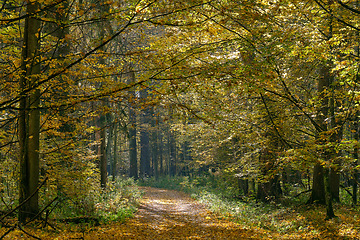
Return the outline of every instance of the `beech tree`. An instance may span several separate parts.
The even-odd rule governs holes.
[[[19,129],[20,167],[19,202],[23,204],[19,212],[19,221],[24,222],[27,218],[36,216],[39,211],[38,197],[39,169],[40,113],[40,90],[37,86],[39,81],[40,67],[40,45],[39,41],[40,37],[40,22],[37,15],[40,10],[40,3],[36,2],[27,2],[26,12],[27,16],[25,20],[24,33],[24,37],[21,62],[21,66],[23,72],[20,78],[20,84],[19,125]]]

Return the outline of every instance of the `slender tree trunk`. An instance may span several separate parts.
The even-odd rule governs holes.
[[[163,156],[164,152],[163,154],[163,147],[164,149],[163,144],[164,146],[163,140],[163,136],[160,130],[160,124],[157,129],[158,133],[158,148],[159,164],[159,175],[163,175],[164,173]]]
[[[134,104],[130,103],[129,104],[129,125],[128,129],[129,139],[129,157],[130,159],[129,176],[137,181],[138,177],[137,148],[137,141],[136,134],[137,130],[136,123],[136,114],[134,108]],[[131,71],[130,76],[130,82],[135,82],[135,75],[133,71]],[[130,90],[130,95],[133,99],[134,102],[136,97],[134,90]]]
[[[113,146],[114,150],[112,164],[112,168],[111,166],[112,172],[111,171],[112,177],[112,181],[115,181],[117,172],[117,168],[118,156],[119,156],[118,151],[118,143],[119,145],[118,138],[118,123],[115,123],[114,127],[113,128]]]
[[[151,123],[152,127],[151,138],[151,147],[152,159],[152,163],[153,175],[154,175],[157,180],[159,176],[159,169],[158,158],[159,160],[158,153],[158,140],[157,121],[155,117],[154,109],[153,107],[151,112],[152,118]]]
[[[177,168],[176,164],[177,162],[176,149],[176,143],[174,133],[172,132],[170,123],[169,121],[168,128],[168,137],[167,135],[168,141],[168,154],[169,160],[168,158],[169,166],[168,164],[169,171],[169,175],[171,176],[175,176],[177,172]],[[173,108],[174,107],[170,106],[169,111],[169,119],[172,119],[173,112]]]
[[[355,160],[353,168],[352,179],[352,197],[353,205],[355,206],[357,205],[358,185],[358,180],[359,174],[357,169],[359,162],[359,149],[356,145],[353,150],[353,157]],[[359,118],[360,110],[355,113],[354,121],[352,125],[352,126],[354,133],[354,140],[359,143],[360,137],[360,133]],[[360,45],[354,47],[354,53],[359,59],[360,55]],[[356,83],[358,84],[360,79],[359,73],[358,75],[357,73],[356,79]],[[359,43],[359,40],[360,32],[358,31],[357,30],[356,35]],[[360,2],[358,0],[356,4],[358,8],[360,6]]]
[[[102,188],[104,189],[106,188],[108,179],[107,174],[107,144],[109,144],[109,141],[107,141],[107,123],[110,122],[110,115],[102,113],[99,122],[98,126],[100,127],[100,141],[99,152],[100,160],[99,158],[100,164],[100,177],[101,181],[100,183]],[[108,28],[109,22],[107,21],[105,16],[104,19],[99,22],[98,28],[99,34],[99,38],[103,41],[105,40],[106,30]],[[105,1],[100,1],[98,6],[101,15],[106,15],[109,11],[109,4]],[[109,100],[106,96],[102,101],[102,107],[109,107]],[[106,65],[106,61],[105,56],[100,55],[99,60],[100,65]],[[100,48],[101,51],[105,51],[105,46]],[[101,89],[102,87],[100,83],[97,88]]]
[[[129,176],[135,179],[135,180],[138,179],[138,175],[137,158],[137,149],[136,130],[136,123],[131,120],[130,119],[129,134],[129,147],[130,161]],[[130,110],[129,113],[129,118],[135,118],[135,112],[132,110]]]
[[[114,145],[114,132],[115,124],[112,119],[112,115],[110,114],[106,114],[107,119],[109,123],[111,123],[109,128],[108,129],[107,139],[106,150],[107,159],[108,167],[108,175],[112,175],[113,169],[112,170],[113,165],[114,155],[113,151]],[[110,108],[110,105],[109,106]]]
[[[170,129],[169,130],[169,137],[168,135],[169,141],[169,172],[170,176],[175,176],[177,172],[176,169],[177,169],[176,162],[177,164],[176,147],[176,143],[174,135]]]
[[[150,137],[149,133],[150,121],[150,115],[149,108],[150,107],[146,106],[142,109],[140,120],[141,121],[140,130],[140,178],[145,178],[150,177],[151,173],[150,172],[150,163],[151,159],[150,150]],[[140,99],[145,105],[145,102],[148,96],[147,91],[147,89],[144,89],[140,91]]]
[[[329,72],[330,85],[331,91],[331,95],[329,101],[330,127],[332,130],[330,137],[330,141],[332,145],[340,143],[343,137],[343,127],[342,120],[337,117],[335,113],[335,109],[339,109],[338,101],[336,101],[336,95],[335,91],[339,88],[335,81],[335,79]],[[340,175],[339,171],[341,167],[341,162],[338,157],[338,154],[334,148],[335,147],[331,147],[330,152],[330,157],[331,165],[329,175],[329,181],[331,197],[335,202],[340,202],[339,189],[340,191]]]
[[[355,206],[357,205],[358,185],[358,171],[355,169],[354,168],[352,183],[352,197],[353,205]],[[357,165],[358,159],[356,162],[356,167]]]
[[[20,160],[20,168],[19,201],[21,203],[35,192],[39,183],[39,153],[40,113],[39,109],[40,101],[40,90],[36,88],[38,74],[40,74],[39,44],[40,30],[40,22],[35,15],[40,9],[40,4],[37,2],[27,2],[27,17],[25,21],[24,36],[24,43],[22,53],[22,63],[23,75],[20,80],[20,90],[21,94],[19,118],[19,132]],[[36,192],[32,198],[20,207],[18,218],[20,222],[25,222],[26,218],[35,216],[39,212],[38,197]]]
[[[357,146],[355,146],[353,150],[353,158],[355,159],[353,171],[352,176],[352,195],[353,205],[356,205],[357,203],[358,183],[358,171],[356,168],[358,165],[359,154],[359,150]],[[359,114],[357,111],[355,119],[352,126],[354,133],[354,138],[356,142],[358,142],[360,138],[359,125],[358,118]]]
[[[325,146],[328,141],[333,142],[333,136],[327,136],[327,131],[328,129],[326,120],[330,114],[330,118],[333,110],[329,108],[329,97],[328,93],[332,86],[331,86],[333,81],[330,72],[330,68],[327,63],[323,63],[325,64],[320,68],[319,72],[318,87],[318,91],[320,102],[320,108],[317,116],[318,130],[317,143],[321,146]],[[322,204],[324,197],[327,209],[327,219],[330,219],[334,217],[333,205],[332,202],[333,200],[331,192],[331,188],[330,173],[331,163],[335,157],[335,154],[332,148],[328,148],[330,149],[320,150],[319,155],[327,164],[318,175],[314,173],[314,177],[313,184],[318,184],[314,182],[316,181],[320,182],[319,187],[323,188],[322,183],[324,181],[324,189],[318,189],[318,196],[314,194],[315,189],[313,185],[313,188],[311,198],[310,200],[314,202],[316,201]],[[317,167],[323,168],[319,162]],[[315,177],[322,178],[320,179],[315,179]],[[320,194],[325,194],[323,195],[319,195]],[[314,198],[317,197],[318,199]]]
[[[357,206],[357,200],[358,196],[357,198],[358,192],[358,170],[356,168],[358,164],[358,158],[357,158],[353,172],[352,181],[352,199],[354,207],[356,204]],[[359,156],[354,156],[354,158],[357,157]]]
[[[103,116],[100,116],[99,122],[101,122],[99,124],[101,128],[100,131],[100,147],[99,152],[100,164],[99,162],[100,168],[100,183],[102,188],[105,189],[107,185],[107,163],[106,144],[106,126],[105,128],[106,122],[106,118],[103,114]]]

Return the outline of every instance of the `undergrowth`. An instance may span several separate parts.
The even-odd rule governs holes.
[[[132,216],[136,209],[139,200],[141,196],[141,192],[136,185],[133,179],[125,179],[119,178],[114,182],[109,182],[105,190],[100,188],[94,189],[80,199],[74,198],[64,198],[61,203],[61,205],[54,213],[54,217],[61,219],[82,218],[80,217],[96,219],[100,222],[115,221],[123,221]]]
[[[70,237],[62,238],[56,238],[60,234],[69,234],[79,236],[73,239],[84,239],[84,234],[104,224],[110,226],[117,223],[122,222],[133,216],[138,206],[138,201],[141,197],[141,192],[133,179],[118,178],[115,182],[108,182],[107,188],[104,190],[99,186],[94,184],[92,188],[85,193],[80,193],[77,195],[68,196],[59,192],[53,205],[50,206],[49,211],[46,211],[49,216],[43,216],[42,220],[46,218],[48,224],[44,225],[42,221],[35,221],[23,226],[30,235],[20,230],[16,227],[16,215],[10,216],[1,223],[0,228],[0,237],[5,236],[9,239],[31,239],[35,238],[42,239],[72,239]],[[45,193],[42,197],[42,201],[46,203],[49,199],[53,199],[53,195],[48,197]],[[8,228],[11,231],[7,232]]]

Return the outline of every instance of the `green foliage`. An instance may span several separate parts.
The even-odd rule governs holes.
[[[228,175],[215,177],[208,174],[204,174],[192,177],[186,176],[177,176],[173,177],[169,176],[163,176],[157,179],[153,177],[139,182],[140,185],[175,190],[182,191],[190,194],[200,192],[206,189],[224,198],[237,198],[240,194],[237,184],[236,178]]]
[[[352,193],[352,187],[347,187],[345,191],[345,189],[341,187],[339,192],[339,196],[341,203],[341,204],[349,206],[353,206],[353,204],[354,206],[352,197],[349,193],[349,192]]]
[[[110,182],[108,188],[101,193],[99,199],[95,205],[96,209],[96,214],[106,221],[123,221],[132,215],[136,209],[139,200],[141,196],[141,192],[137,187],[132,179],[121,179],[117,178],[116,182]]]
[[[18,192],[18,185],[17,181],[18,177],[18,172],[16,171],[17,167],[17,163],[13,161],[13,160],[9,158],[5,158],[0,161],[0,211],[1,211],[5,212],[9,210],[9,206],[11,208],[13,204],[17,204],[18,202],[17,196]]]
[[[89,190],[86,195],[83,195],[78,198],[64,198],[59,206],[54,213],[54,217],[61,219],[79,217],[93,217],[105,222],[110,221],[123,221],[127,218],[131,217],[136,209],[139,200],[141,196],[141,192],[137,187],[132,179],[123,179],[119,178],[114,182],[109,182],[108,188],[106,190],[102,190],[99,186],[99,184],[93,186],[93,189]]]
[[[271,223],[271,219],[273,215],[276,215],[277,207],[271,204],[257,203],[253,200],[251,200],[244,202],[232,199],[222,197],[219,193],[214,193],[210,191],[203,191],[192,195],[202,203],[206,205],[209,209],[222,215],[223,216],[232,218],[236,221],[241,222],[250,227],[264,226],[271,227],[271,224],[269,224],[269,219]]]

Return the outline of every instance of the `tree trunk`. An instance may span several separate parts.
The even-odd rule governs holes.
[[[106,126],[105,128],[106,123],[106,119],[104,115],[102,116],[101,116],[99,120],[100,132],[100,139],[99,158],[100,164],[99,162],[100,170],[100,183],[102,188],[105,189],[107,185],[107,164],[106,145]]]
[[[316,142],[320,145],[324,145],[325,143],[323,139],[326,138],[322,135],[327,131],[327,125],[325,119],[327,118],[329,110],[328,107],[328,96],[324,93],[327,91],[330,84],[330,78],[328,72],[327,66],[322,66],[319,71],[319,76],[317,84],[318,84],[317,89],[318,94],[320,103],[319,102],[320,107],[318,111],[316,119],[317,125],[317,131]],[[313,184],[311,196],[308,203],[313,203],[326,204],[326,190],[331,188],[325,188],[324,177],[324,167],[320,163],[316,163],[313,174]],[[320,157],[324,158],[326,156],[323,152],[319,153]],[[324,159],[325,163],[329,159]],[[330,184],[329,180],[326,182]],[[328,166],[325,167],[328,168]]]
[[[163,136],[160,130],[160,124],[157,129],[158,133],[158,148],[159,164],[159,175],[163,175],[164,173],[163,156],[164,153],[163,148],[164,150]]]
[[[136,123],[131,120],[130,119],[129,126],[129,154],[130,162],[129,175],[130,177],[135,179],[136,180],[138,179],[138,175],[137,158],[137,149],[136,130]],[[130,110],[129,113],[129,118],[131,119],[135,118],[135,112],[134,110]]]
[[[134,104],[130,103],[129,104],[129,125],[128,129],[129,137],[129,155],[130,161],[129,159],[130,164],[129,171],[129,175],[130,177],[135,179],[136,180],[138,179],[138,175],[137,156],[137,146],[136,131],[137,133],[136,124],[136,114],[134,108]],[[134,82],[135,80],[135,75],[133,71],[131,71],[130,74],[130,82]],[[134,90],[130,90],[130,96],[133,97],[133,101],[135,101],[136,96]]]
[[[330,68],[327,63],[323,63],[323,65],[319,70],[319,74],[317,90],[318,92],[320,103],[320,108],[318,111],[316,122],[317,122],[317,135],[316,140],[317,144],[321,146],[325,146],[329,141],[334,142],[333,135],[328,136],[328,128],[326,119],[335,117],[333,114],[333,103],[332,105],[333,98],[329,99],[328,93],[331,89],[333,80],[333,77],[330,72]],[[334,160],[335,156],[335,153],[331,147],[324,150],[319,150],[319,156],[327,164],[324,169],[322,165],[318,162],[314,169],[314,174],[312,194],[309,202],[313,202],[324,203],[324,199],[326,204],[327,210],[327,219],[331,219],[335,216],[333,209],[331,188],[330,173],[331,164]],[[333,122],[331,122],[330,127],[332,128],[334,127]],[[331,106],[329,107],[329,102]]]
[[[108,167],[107,172],[108,170],[108,175],[112,175],[113,169],[112,170],[113,165],[114,153],[113,154],[114,144],[114,132],[115,124],[112,119],[112,115],[110,114],[106,114],[107,118],[107,120],[110,124],[110,125],[107,136],[106,152],[107,158]],[[110,105],[109,106],[110,108]]]
[[[171,123],[170,121],[167,127],[168,129],[168,137],[167,135],[168,143],[168,157],[169,157],[168,161],[168,165],[169,175],[171,176],[175,176],[176,174],[177,167],[176,166],[177,161],[176,150],[176,143],[174,134],[171,129]],[[173,106],[170,106],[169,111],[169,119],[172,119],[173,111]]]
[[[314,166],[313,173],[313,178],[311,195],[309,201],[308,199],[308,203],[315,203],[324,204],[326,203],[325,196],[325,192],[324,175],[324,171],[323,166],[319,163],[318,163]]]
[[[335,94],[336,86],[335,80],[333,76],[332,77],[329,72],[329,84],[331,88],[331,95],[329,101],[330,127],[332,131],[330,138],[330,142],[334,144],[340,144],[343,137],[343,125],[341,120],[337,117],[335,113],[335,109],[339,109],[338,103],[337,103]],[[340,202],[339,192],[340,188],[340,177],[339,170],[341,166],[341,162],[339,159],[335,149],[332,146],[330,149],[330,156],[329,160],[331,161],[331,165],[329,173],[329,183],[331,198],[336,202]]]
[[[39,183],[39,150],[40,116],[39,106],[40,104],[40,90],[36,88],[37,80],[37,74],[40,74],[39,44],[40,30],[40,22],[35,14],[40,10],[40,4],[37,2],[27,2],[27,17],[25,21],[24,36],[24,43],[22,53],[22,63],[23,75],[20,80],[20,89],[21,95],[19,117],[19,127],[20,167],[19,202],[21,203],[35,192]],[[21,206],[18,218],[20,222],[25,222],[27,218],[31,218],[37,214],[39,210],[37,191],[31,198],[31,199]]]
[[[329,173],[329,181],[330,189],[329,189],[331,194],[332,200],[334,200],[336,202],[340,202],[339,190],[340,186],[340,176],[339,172],[338,167],[331,167]]]
[[[326,210],[327,214],[326,215],[326,219],[331,219],[335,217],[335,215],[333,209],[333,205],[332,200],[333,200],[331,191],[330,174],[330,170],[331,169],[327,168],[325,170],[325,187],[326,205]]]
[[[142,111],[141,113],[140,122],[140,171],[140,177],[141,179],[145,178],[150,177],[151,173],[150,172],[150,162],[151,158],[150,151],[150,137],[149,132],[150,122],[150,118],[149,107],[145,106]],[[140,91],[140,99],[143,105],[145,103],[148,96],[147,91],[147,89],[144,89]]]
[[[174,135],[170,129],[169,130],[169,137],[168,135],[169,141],[169,172],[170,176],[175,176],[177,172],[176,169],[176,161],[177,163],[176,154],[176,143]]]
[[[260,163],[263,165],[261,170],[261,174],[263,178],[264,179],[260,179],[260,181],[258,185],[257,195],[257,199],[266,202],[277,199],[281,196],[282,192],[280,185],[280,179],[278,175],[274,175],[270,173],[273,167],[273,164],[275,156],[273,154],[269,149],[264,149],[261,153],[259,159]]]
[[[115,123],[114,127],[113,128],[113,147],[114,151],[113,155],[112,164],[111,170],[112,169],[111,173],[112,177],[112,181],[115,181],[117,172],[117,168],[118,156],[118,137],[118,123]]]
[[[152,118],[151,123],[152,127],[151,138],[151,146],[152,160],[152,164],[153,174],[156,179],[158,179],[159,175],[158,152],[158,133],[157,122],[155,116],[154,109],[153,107],[151,112]]]
[[[238,184],[239,188],[241,191],[243,195],[244,196],[248,196],[249,192],[249,183],[248,179],[244,178],[238,178]]]
[[[107,141],[107,123],[110,122],[110,115],[102,113],[100,117],[98,126],[100,127],[100,144],[99,148],[100,164],[100,183],[102,188],[105,189],[107,185],[107,179],[108,181],[107,174],[107,145],[110,141]],[[105,17],[101,22],[100,20],[98,27],[99,37],[101,41],[105,41],[106,29],[109,24]],[[109,9],[109,4],[104,1],[100,1],[100,4],[98,5],[99,9],[101,15],[108,13]],[[102,101],[102,107],[105,108],[109,107],[109,100],[106,96]],[[100,65],[106,65],[106,61],[105,57],[100,54],[99,57],[99,61]],[[101,51],[105,51],[105,45],[100,48]],[[101,82],[97,87],[98,89],[102,89]]]
[[[140,178],[145,178],[150,177],[150,156],[149,137],[149,132],[145,129],[144,129],[140,131],[140,152],[141,150],[140,157]]]
[[[353,158],[355,159],[353,171],[352,176],[352,197],[353,205],[356,205],[357,203],[358,184],[358,171],[356,168],[358,165],[359,154],[358,152],[359,150],[357,146],[355,146],[353,150]],[[356,116],[352,126],[354,133],[354,139],[358,142],[360,138],[359,125],[358,119],[359,113],[356,113]]]

